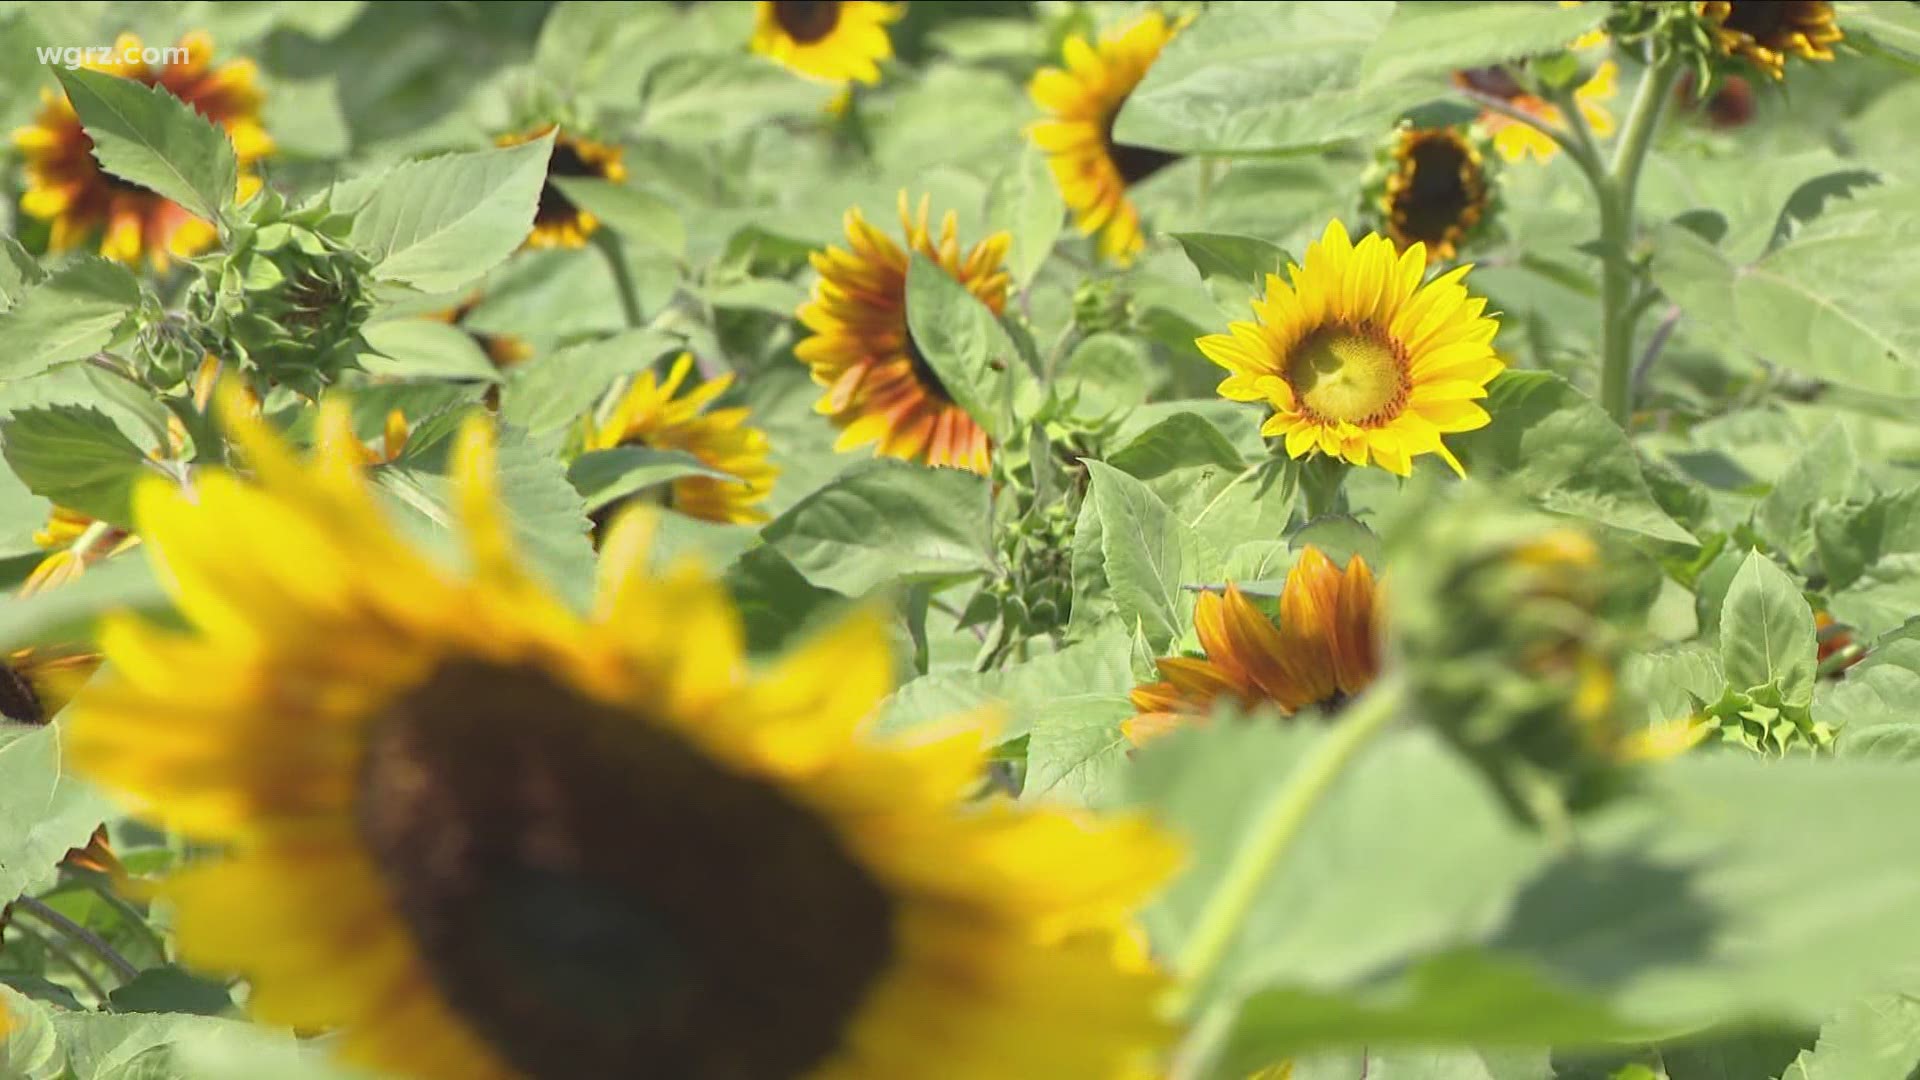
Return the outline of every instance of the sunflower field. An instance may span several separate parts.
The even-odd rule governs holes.
[[[914,1080],[1914,1080],[1920,1068],[1920,3],[1795,0],[616,2],[0,0],[0,688],[0,1080]]]

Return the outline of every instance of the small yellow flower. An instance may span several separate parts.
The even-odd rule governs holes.
[[[1231,323],[1229,333],[1204,336],[1195,343],[1207,357],[1231,372],[1217,390],[1231,400],[1267,403],[1276,411],[1261,429],[1267,437],[1284,437],[1286,453],[1295,458],[1321,452],[1357,465],[1377,464],[1397,475],[1410,475],[1414,456],[1436,453],[1459,473],[1461,467],[1441,436],[1484,427],[1491,418],[1476,402],[1503,367],[1491,346],[1499,323],[1483,314],[1487,301],[1469,295],[1461,281],[1471,267],[1462,266],[1422,285],[1427,259],[1424,245],[1417,242],[1398,255],[1387,238],[1371,234],[1354,245],[1342,224],[1335,220],[1306,252],[1305,266],[1289,265],[1290,284],[1268,274],[1265,297],[1253,303],[1256,321]]]
[[[1552,125],[1564,125],[1566,118],[1558,106],[1527,92],[1507,69],[1495,66],[1454,72],[1453,82],[1460,87],[1504,101],[1508,105]],[[1478,123],[1491,133],[1495,147],[1506,161],[1516,162],[1530,155],[1537,161],[1546,162],[1560,149],[1550,137],[1530,126],[1493,110],[1482,110]],[[1574,91],[1574,103],[1595,137],[1608,138],[1615,132],[1614,119],[1605,104],[1617,94],[1618,67],[1610,58],[1597,64],[1592,76]]]
[[[763,431],[746,425],[749,413],[744,407],[706,411],[706,407],[733,385],[731,373],[706,381],[683,396],[676,397],[694,367],[692,354],[679,355],[664,383],[651,371],[642,374],[589,441],[588,449],[636,446],[686,452],[708,467],[732,477],[731,481],[708,476],[686,476],[671,483],[670,504],[673,509],[700,519],[728,523],[754,523],[766,521],[769,515],[757,506],[769,497],[779,469],[768,461],[769,443]]]
[[[594,178],[622,184],[628,176],[623,160],[623,151],[618,145],[596,141],[562,131],[556,136],[547,170],[547,181],[542,188],[531,232],[526,242],[528,248],[581,248],[601,224],[596,216],[574,204],[552,180],[557,177],[579,177]],[[547,123],[525,132],[502,135],[494,141],[501,147],[518,145],[535,140],[555,130],[558,125]]]
[[[871,0],[761,0],[756,5],[756,27],[749,47],[803,76],[830,83],[876,83],[880,77],[879,63],[894,55],[886,27],[904,16],[905,4]]]

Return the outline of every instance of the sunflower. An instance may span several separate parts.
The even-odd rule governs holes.
[[[92,155],[93,144],[65,95],[45,89],[36,123],[14,131],[13,140],[24,153],[28,185],[20,204],[24,214],[51,222],[49,245],[54,251],[70,250],[100,233],[100,254],[125,263],[137,263],[144,254],[156,270],[166,270],[172,258],[190,256],[211,247],[218,235],[214,226],[158,194],[104,172]],[[142,43],[134,34],[121,34],[107,62],[86,61],[89,68],[163,88],[224,129],[242,166],[237,194],[243,201],[259,188],[259,180],[247,166],[273,151],[274,144],[259,122],[262,99],[253,61],[236,60],[213,66],[211,37],[198,31],[180,39],[186,60],[155,67],[141,61]]]
[[[1423,244],[1416,242],[1396,257],[1391,241],[1373,234],[1353,245],[1343,225],[1335,220],[1306,252],[1305,267],[1290,265],[1291,286],[1268,274],[1265,298],[1252,303],[1257,321],[1231,323],[1228,333],[1205,336],[1195,343],[1206,356],[1232,373],[1217,388],[1226,399],[1268,402],[1276,412],[1261,429],[1267,437],[1285,437],[1285,451],[1294,458],[1321,451],[1360,466],[1372,462],[1401,476],[1410,475],[1413,457],[1433,452],[1461,473],[1460,463],[1442,442],[1442,434],[1483,428],[1491,418],[1474,400],[1486,397],[1486,385],[1504,367],[1491,346],[1499,323],[1482,315],[1487,301],[1471,296],[1460,282],[1471,266],[1462,266],[1422,285],[1427,259]]]
[[[706,381],[676,400],[676,396],[694,367],[693,355],[684,353],[677,358],[663,384],[651,370],[640,376],[603,424],[598,425],[587,443],[590,450],[632,445],[687,453],[704,465],[733,479],[702,475],[685,476],[671,482],[669,499],[672,508],[696,518],[723,523],[758,523],[769,518],[757,505],[768,498],[779,469],[767,460],[769,447],[765,433],[744,423],[750,414],[744,407],[705,411],[706,407],[733,385],[731,373]]]
[[[1203,592],[1195,608],[1195,626],[1205,657],[1171,656],[1155,661],[1163,681],[1135,688],[1129,696],[1140,713],[1123,725],[1124,734],[1137,745],[1170,730],[1208,718],[1217,702],[1228,700],[1242,707],[1271,706],[1288,716],[1308,706],[1335,707],[1365,689],[1379,673],[1381,644],[1374,579],[1366,561],[1356,554],[1342,571],[1316,547],[1307,546],[1288,575],[1279,602],[1280,619],[1277,625],[1232,583],[1221,593]]]
[[[575,205],[553,181],[557,178],[580,177],[601,179],[613,183],[623,183],[628,175],[623,160],[623,151],[618,145],[601,142],[560,131],[556,136],[530,234],[525,242],[528,248],[581,248],[601,224],[595,215]],[[504,134],[496,138],[496,145],[504,147],[525,144],[556,130],[557,124],[546,123],[525,132]]]
[[[136,517],[189,630],[114,617],[100,631],[111,675],[77,700],[67,732],[70,760],[168,826],[226,849],[164,882],[184,959],[251,979],[250,1005],[263,1020],[304,1030],[339,1028],[342,1053],[374,1069],[445,1080],[626,1075],[900,1077],[938,1066],[947,1077],[1098,1077],[1166,1037],[1154,1009],[1165,980],[1119,968],[1112,944],[1133,906],[1171,870],[1177,851],[1149,824],[1004,803],[968,804],[988,749],[976,725],[890,743],[860,733],[891,681],[889,626],[876,614],[854,615],[767,668],[747,668],[739,621],[723,585],[685,561],[658,575],[648,569],[648,512],[621,515],[603,544],[599,598],[590,616],[574,613],[520,568],[497,497],[490,428],[474,420],[456,440],[454,500],[468,556],[457,573],[402,540],[364,478],[344,409],[323,404],[317,458],[308,464],[242,410],[224,417],[256,480],[204,469],[191,496],[158,479],[135,492]]]
[[[1492,204],[1488,165],[1480,149],[1463,130],[1454,127],[1422,128],[1407,126],[1397,131],[1392,151],[1392,163],[1376,204],[1390,239],[1403,248],[1416,243],[1424,244],[1430,264],[1453,260],[1468,237],[1481,226]]]
[[[803,76],[830,83],[877,83],[880,77],[878,62],[893,57],[887,26],[904,16],[905,4],[867,0],[761,0],[756,5],[756,26],[750,45],[753,52],[764,55]]]
[[[845,221],[850,250],[829,247],[810,256],[819,277],[811,300],[798,309],[797,318],[813,333],[794,347],[796,357],[809,365],[814,381],[828,389],[815,407],[843,429],[835,448],[843,451],[876,442],[878,454],[986,473],[991,465],[987,433],[951,396],[914,341],[908,327],[905,302],[909,249],[932,259],[997,314],[1003,310],[1010,280],[1002,264],[1011,238],[1006,232],[995,233],[962,255],[954,212],[945,214],[937,241],[929,228],[929,200],[924,197],[913,216],[904,190],[899,197],[899,212],[908,247],[904,249],[866,221],[857,208],[848,210]]]
[[[1556,126],[1565,124],[1565,116],[1557,105],[1527,91],[1508,68],[1496,66],[1456,71],[1453,76],[1454,85],[1504,102],[1509,106]],[[1478,122],[1491,134],[1495,146],[1505,160],[1515,163],[1530,154],[1538,161],[1545,162],[1558,152],[1558,145],[1544,133],[1505,114],[1483,109]],[[1616,94],[1618,69],[1613,60],[1602,60],[1588,79],[1574,91],[1574,102],[1592,133],[1599,137],[1610,137],[1615,129],[1613,117],[1604,104]]]
[[[1149,12],[1126,28],[1103,35],[1097,45],[1078,35],[1067,40],[1064,47],[1065,67],[1043,68],[1029,86],[1032,99],[1049,117],[1028,127],[1028,137],[1046,154],[1057,185],[1083,234],[1098,234],[1098,253],[1119,264],[1128,264],[1143,245],[1138,211],[1127,196],[1127,189],[1177,160],[1178,156],[1155,149],[1115,144],[1112,129],[1119,110],[1183,22],[1170,22],[1160,12]]]
[[[1833,5],[1825,0],[1706,0],[1697,4],[1698,13],[1712,24],[1717,43],[1728,56],[1744,59],[1775,80],[1783,79],[1785,61],[1790,53],[1810,61],[1830,61],[1835,58],[1831,46],[1845,37],[1836,24]]]

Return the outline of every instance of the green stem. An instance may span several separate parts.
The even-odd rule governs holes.
[[[1183,980],[1173,1002],[1178,1013],[1188,1012],[1212,982],[1238,936],[1264,885],[1302,832],[1310,816],[1365,747],[1399,715],[1403,697],[1403,684],[1389,677],[1356,700],[1293,771],[1249,829],[1180,954],[1177,967]]]
[[[1611,166],[1595,185],[1601,212],[1601,244],[1603,251],[1601,400],[1610,415],[1624,428],[1629,427],[1632,409],[1632,381],[1634,330],[1640,314],[1633,304],[1637,275],[1632,248],[1639,178],[1681,66],[1671,58],[1656,59],[1643,76],[1622,131]]]
[[[30,914],[46,926],[83,945],[98,956],[124,982],[130,982],[140,974],[139,969],[129,962],[102,938],[34,897],[23,896],[13,901],[16,911]]]
[[[625,260],[623,246],[617,236],[610,229],[603,227],[596,230],[593,235],[594,246],[602,253],[613,277],[624,316],[630,328],[638,329],[646,325],[639,302],[637,288]]]
[[[87,991],[96,998],[100,1008],[108,1005],[108,990],[66,946],[49,933],[16,920],[10,925],[14,931],[38,944],[45,952],[70,970]]]

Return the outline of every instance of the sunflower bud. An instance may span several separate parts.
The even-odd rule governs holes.
[[[1076,289],[1073,299],[1074,325],[1084,334],[1126,330],[1131,306],[1131,296],[1114,278],[1087,280]]]

